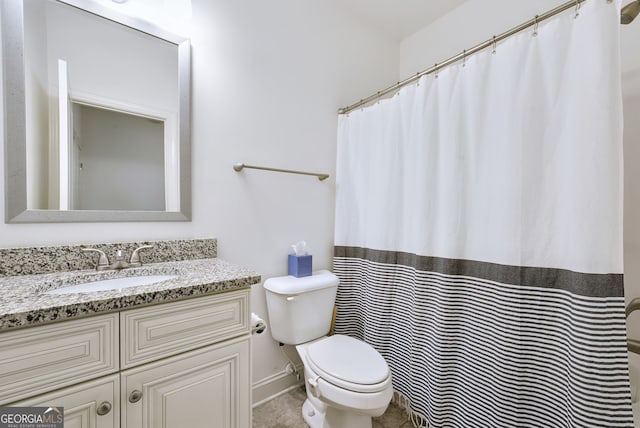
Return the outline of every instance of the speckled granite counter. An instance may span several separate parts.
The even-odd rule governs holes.
[[[145,245],[149,245],[153,247],[145,250],[141,253],[144,263],[155,263],[171,261],[213,258],[217,257],[217,240],[213,238],[202,239],[147,241],[108,243],[93,243],[87,244],[44,247],[0,248],[0,277],[5,276],[30,275],[45,273],[84,270],[93,268],[96,264],[98,257],[95,253],[84,253],[81,248],[95,248],[103,251],[112,258],[117,250],[122,250],[127,256],[136,248]]]
[[[260,276],[254,272],[217,259],[203,259],[152,264],[137,268],[115,271],[81,271],[24,276],[0,277],[0,331],[12,328],[26,326],[135,307],[141,305],[161,303],[202,295],[227,291],[249,287],[253,284],[260,282]],[[148,274],[179,275],[176,278],[148,285],[130,287],[118,290],[63,294],[59,295],[44,293],[49,289],[96,280],[108,279]]]
[[[147,264],[141,267],[114,271],[77,270],[14,276],[0,276],[0,331],[50,322],[130,308],[143,305],[162,303],[197,296],[246,288],[261,281],[260,275],[248,269],[214,258],[202,258],[193,260],[170,261]],[[45,294],[47,290],[86,282],[140,275],[177,275],[177,278],[146,285],[113,290],[81,293],[59,294]]]

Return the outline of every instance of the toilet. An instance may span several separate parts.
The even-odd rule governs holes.
[[[372,417],[383,415],[392,398],[393,390],[389,368],[382,356],[371,346],[357,339],[343,335],[328,336],[332,319],[336,293],[339,280],[333,273],[322,269],[306,277],[285,276],[267,279],[264,284],[272,338],[283,344],[295,345],[304,366],[304,373],[307,396],[302,408],[303,418],[311,428],[372,428]]]

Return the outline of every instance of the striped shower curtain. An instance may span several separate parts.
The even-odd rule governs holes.
[[[577,15],[569,10],[540,24],[536,32],[525,31],[459,63],[427,76],[390,98],[339,118],[334,270],[340,279],[336,332],[358,337],[374,346],[389,363],[397,396],[408,406],[416,424],[430,427],[495,428],[633,427],[627,363],[622,271],[622,139],[619,55],[619,1],[587,0]]]

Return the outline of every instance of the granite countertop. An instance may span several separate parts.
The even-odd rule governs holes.
[[[252,271],[215,258],[177,261],[148,264],[138,268],[131,268],[118,271],[104,271],[86,270],[30,275],[0,277],[0,331],[39,324],[131,308],[144,305],[175,301],[179,299],[246,288],[261,281],[260,275]],[[141,275],[177,275],[179,277],[152,284],[105,291],[63,294],[45,294],[46,290],[92,281]]]

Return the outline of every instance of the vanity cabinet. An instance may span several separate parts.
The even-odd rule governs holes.
[[[123,427],[132,428],[167,428],[200,427],[233,428],[250,426],[250,333],[247,290],[176,302],[170,305],[159,305],[121,313],[121,362],[124,369],[121,373],[121,406]]]
[[[23,407],[32,406],[44,407],[53,406],[64,407],[64,428],[111,428],[119,426],[120,386],[120,378],[119,374],[115,374],[42,395],[15,403],[10,405]]]
[[[107,314],[94,317],[50,324],[35,327],[0,333],[0,405],[4,405],[68,386],[76,384],[110,374],[115,373],[119,370],[119,327],[118,314]]]
[[[154,428],[158,427],[175,428],[203,428],[208,427],[227,428],[250,427],[250,412],[248,388],[242,386],[249,384],[249,341],[248,337],[218,346],[211,346],[125,371],[122,375],[122,414],[123,426],[130,428]]]
[[[232,428],[251,426],[250,389],[250,358],[249,291],[244,289],[101,315],[0,333],[0,405],[21,406],[63,406],[65,414],[65,427],[144,427],[189,428],[208,427]]]

